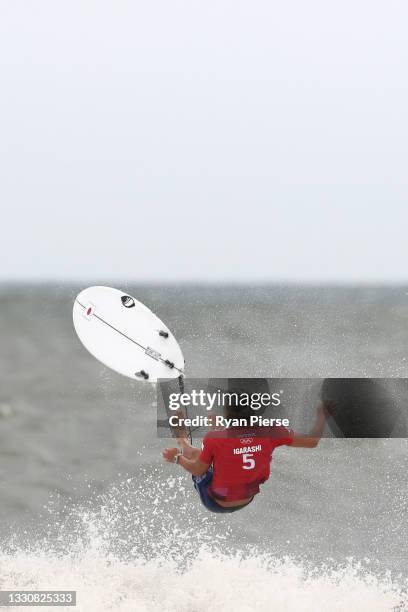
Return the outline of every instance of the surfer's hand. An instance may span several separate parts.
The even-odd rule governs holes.
[[[164,459],[168,462],[173,463],[176,455],[180,453],[180,450],[177,448],[166,448],[163,452],[162,454]]]

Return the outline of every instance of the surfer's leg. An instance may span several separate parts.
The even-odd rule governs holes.
[[[216,503],[208,494],[208,488],[212,480],[213,476],[213,471],[211,466],[206,473],[200,476],[192,476],[193,483],[196,490],[200,498],[201,502],[206,508],[212,512],[223,512],[223,509],[219,506]]]
[[[200,450],[194,447],[188,442],[187,438],[181,437],[183,438],[178,438],[177,441],[182,450],[183,454],[187,459],[194,460],[199,457],[200,451]]]

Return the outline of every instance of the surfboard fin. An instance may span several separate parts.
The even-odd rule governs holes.
[[[169,337],[169,333],[163,330],[160,330],[159,332],[159,336],[160,336],[164,338],[168,338]]]
[[[135,373],[135,376],[143,378],[146,380],[150,379],[149,378],[149,374],[144,370],[142,370],[140,371]]]
[[[169,360],[167,359],[163,362],[171,369],[173,369],[175,364]]]

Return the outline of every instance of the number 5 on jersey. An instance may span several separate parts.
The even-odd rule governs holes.
[[[255,461],[253,458],[253,454],[251,453],[247,453],[242,455],[243,463],[243,469],[248,470],[254,469],[255,467]]]

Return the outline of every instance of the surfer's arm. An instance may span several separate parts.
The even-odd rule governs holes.
[[[191,474],[195,476],[199,476],[205,473],[208,469],[210,465],[205,463],[198,458],[193,459],[189,459],[180,453],[179,449],[175,448],[168,448],[163,451],[163,457],[166,461],[171,463],[175,462],[176,457],[178,456],[178,460],[177,463],[183,467],[187,471]]]
[[[194,476],[200,476],[205,473],[206,473],[210,465],[203,462],[198,458],[194,460],[188,459],[182,455],[181,455],[178,462],[184,469]]]
[[[292,445],[294,447],[313,448],[317,446],[322,436],[325,427],[327,415],[329,413],[333,410],[333,405],[329,402],[321,402],[318,407],[317,412],[316,420],[312,430],[308,433],[294,433]]]

